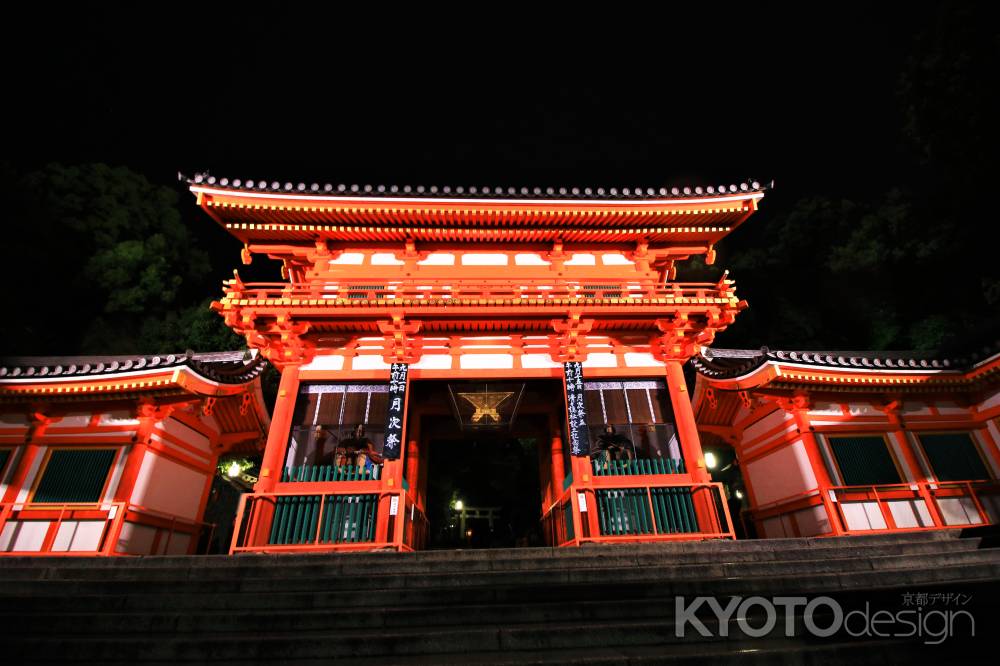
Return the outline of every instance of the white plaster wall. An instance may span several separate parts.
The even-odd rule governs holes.
[[[461,255],[461,264],[473,266],[507,266],[509,258],[508,255],[501,253],[465,253]]]
[[[551,262],[544,260],[538,253],[519,253],[514,255],[515,265],[530,266],[532,265],[543,266],[551,265]]]
[[[455,255],[448,253],[430,253],[425,259],[418,261],[418,265],[439,266],[449,266],[455,264]]]
[[[102,499],[106,502],[112,501],[117,490],[126,465],[128,456],[133,449],[133,445],[129,444],[130,445],[119,448],[112,466],[111,477],[105,490],[105,493]]]
[[[782,521],[780,516],[763,520],[761,524],[764,538],[782,538],[786,536]]]
[[[352,358],[352,370],[387,370],[391,368],[390,364],[386,363],[380,355],[360,355]]]
[[[344,366],[344,356],[337,354],[329,354],[327,355],[320,355],[313,358],[309,363],[305,364],[300,368],[303,370],[342,370]]]
[[[40,550],[50,525],[50,521],[8,521],[0,534],[0,552],[35,552]]]
[[[980,411],[986,410],[1000,405],[1000,389],[991,395],[986,398],[979,406]]]
[[[804,444],[800,439],[746,465],[745,473],[754,492],[757,503],[761,505],[817,488],[817,483]]]
[[[882,514],[877,502],[871,501],[862,501],[860,502],[841,502],[841,509],[849,530],[864,531],[880,529],[886,529],[887,525]]]
[[[513,354],[470,354],[459,356],[461,369],[502,369],[513,368]]]
[[[68,414],[57,421],[55,421],[46,429],[50,433],[56,430],[64,428],[79,428],[88,427],[92,414],[87,412],[85,413],[74,413]]]
[[[830,402],[816,401],[813,406],[808,412],[809,415],[822,416],[838,416],[843,414],[843,409],[839,404]]]
[[[800,536],[804,537],[822,534],[829,533],[831,529],[828,515],[824,506],[818,505],[797,511],[792,514],[798,527]]]
[[[329,264],[334,265],[360,265],[364,263],[364,253],[358,253],[344,252],[335,259],[329,260]]]
[[[371,265],[402,265],[406,262],[397,259],[393,253],[373,253],[371,260]]]
[[[174,533],[170,538],[169,545],[167,542],[168,535],[165,531],[161,536],[161,541],[160,550],[162,554],[169,555],[182,555],[187,554],[191,541],[191,536],[187,534],[182,534]]]
[[[905,482],[915,481],[915,474],[921,474],[921,470],[911,470],[909,464],[904,456],[901,448],[895,437],[890,434],[885,438],[896,460],[899,464],[899,468],[902,470]]]
[[[893,500],[887,501],[888,508],[897,527],[903,528],[926,527],[933,527],[933,521],[927,508],[925,502],[921,499],[915,499],[911,500]]]
[[[65,552],[97,551],[100,546],[100,541],[106,525],[106,521],[100,520],[88,520],[84,521],[65,521],[59,526],[52,547],[52,551]]]
[[[957,498],[938,498],[937,503],[943,519],[946,525],[980,524],[982,522],[973,500],[967,497],[959,497]]]
[[[117,410],[110,412],[101,414],[99,421],[99,425],[106,426],[138,426],[139,420],[130,410]]]
[[[422,370],[428,370],[451,369],[452,365],[452,356],[449,354],[424,354],[417,363],[410,366],[411,369]]]
[[[655,359],[651,353],[645,352],[626,352],[624,355],[625,365],[628,367],[665,367],[665,363]]]
[[[161,456],[149,450],[143,459],[131,498],[131,503],[151,509],[191,520],[196,519],[199,506],[206,482],[206,475],[183,466]]]
[[[552,361],[550,354],[544,353],[526,353],[521,356],[521,366],[526,369],[549,368],[557,368],[562,367],[560,363]]]
[[[904,415],[927,415],[931,414],[931,411],[927,404],[923,402],[914,400],[909,400],[904,402],[901,410]]]
[[[848,403],[848,413],[852,416],[885,416],[883,412],[881,412],[868,403]]]
[[[28,426],[29,422],[27,417],[25,414],[17,413],[0,413],[0,429],[7,428],[13,428],[22,429]]]
[[[743,432],[742,441],[744,445],[760,437],[766,432],[781,425],[783,422],[788,423],[794,421],[794,415],[779,409],[745,428]]]
[[[151,554],[152,546],[157,530],[151,527],[130,522],[126,522],[122,528],[117,546],[117,551],[138,555],[146,555]]]
[[[158,431],[162,430],[180,440],[205,452],[210,454],[210,442],[209,438],[187,425],[171,417],[158,423],[154,429]]]
[[[586,360],[582,363],[584,368],[616,368],[618,364],[616,355],[612,353],[597,352],[595,353],[589,353]]]

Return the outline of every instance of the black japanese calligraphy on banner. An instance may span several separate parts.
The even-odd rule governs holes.
[[[582,362],[565,362],[564,367],[564,375],[569,429],[570,451],[573,456],[587,456],[590,452],[590,444],[584,400],[584,388],[582,368]]]
[[[383,459],[396,459],[400,457],[403,432],[403,422],[405,411],[405,403],[407,386],[408,364],[404,363],[392,363],[388,395],[388,404],[383,453]]]

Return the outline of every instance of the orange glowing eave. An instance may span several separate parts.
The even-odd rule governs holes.
[[[173,368],[149,373],[137,373],[117,376],[86,378],[33,378],[0,380],[0,397],[49,397],[100,396],[112,394],[132,394],[145,392],[154,393],[180,389],[199,397],[220,397],[242,394],[246,389],[247,384],[220,384],[206,379],[186,368]]]
[[[739,225],[755,211],[764,192],[756,191],[695,198],[616,200],[592,200],[452,198],[354,197],[237,191],[195,185],[191,187],[199,205],[223,227],[238,236],[243,232],[259,232],[275,237],[304,232],[365,235],[371,240],[424,236],[429,238],[509,240],[512,228],[523,235],[548,229],[578,234],[582,239],[607,240],[624,237],[671,235],[679,240],[684,236],[720,238]],[[487,228],[469,228],[471,224]]]
[[[740,377],[719,379],[702,376],[707,385],[720,390],[738,391],[742,390],[793,385],[805,387],[845,387],[855,389],[869,388],[879,391],[896,388],[930,387],[944,389],[966,387],[994,377],[1000,377],[1000,353],[965,371],[944,369],[938,370],[917,369],[909,370],[870,368],[853,370],[847,369],[821,369],[799,364],[770,361]]]

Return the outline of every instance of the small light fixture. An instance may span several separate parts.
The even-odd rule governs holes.
[[[470,529],[466,531],[466,537],[471,538],[473,533],[471,529]]]
[[[459,499],[455,501],[454,507],[456,511],[461,511],[464,509],[464,505],[463,501]]]
[[[714,469],[718,466],[718,462],[717,458],[714,453],[710,452],[706,452],[704,455],[705,464],[708,469]]]
[[[736,489],[734,494],[737,499],[743,499],[744,495],[742,491],[738,489]]]
[[[226,472],[228,477],[232,478],[236,478],[241,474],[242,470],[240,463],[237,461],[233,461],[228,465]]]

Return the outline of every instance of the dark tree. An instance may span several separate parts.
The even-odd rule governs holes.
[[[127,169],[95,164],[72,166],[52,165],[21,175],[6,167],[3,175],[4,199],[9,205],[6,234],[14,251],[7,259],[7,287],[3,289],[4,310],[9,318],[2,330],[4,353],[41,354],[161,352],[193,349],[237,348],[242,341],[227,330],[218,316],[208,310],[206,296],[211,293],[209,261],[196,236],[185,226],[177,209],[177,193]]]

